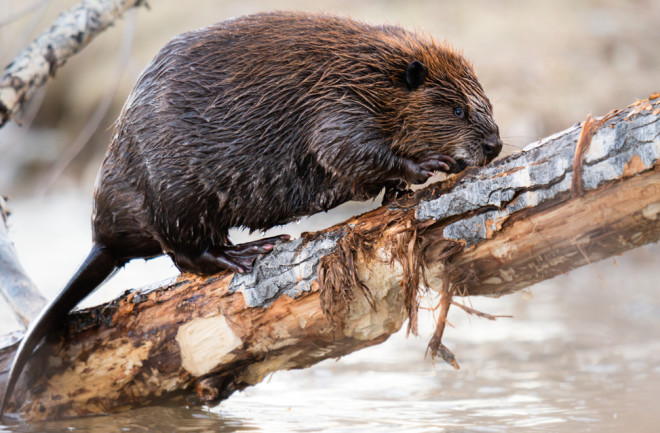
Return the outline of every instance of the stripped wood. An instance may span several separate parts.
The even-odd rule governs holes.
[[[113,302],[69,315],[67,326],[54,333],[28,367],[10,408],[29,420],[106,413],[162,402],[196,404],[220,401],[235,391],[260,382],[267,374],[281,369],[301,368],[384,341],[414,315],[420,283],[457,295],[503,295],[583,265],[660,239],[660,99],[655,98],[618,111],[596,128],[582,162],[580,195],[572,193],[574,158],[581,129],[579,125],[543,140],[514,155],[431,186],[413,195],[325,230],[275,245],[274,251],[260,259],[252,273],[240,275],[225,272],[205,279],[185,274],[158,287],[129,292]],[[13,345],[0,352],[0,366],[11,360]]]

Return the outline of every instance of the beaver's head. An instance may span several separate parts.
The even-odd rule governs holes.
[[[398,93],[398,129],[394,136],[393,146],[411,157],[420,159],[431,156],[448,155],[457,162],[450,168],[450,172],[459,172],[467,166],[480,166],[489,163],[500,153],[502,146],[498,127],[493,118],[492,106],[479,83],[471,65],[459,54],[446,46],[435,47],[424,51],[408,61],[408,65],[400,65],[400,83],[402,87]]]

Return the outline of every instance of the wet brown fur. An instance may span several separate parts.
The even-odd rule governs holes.
[[[180,257],[192,258],[214,247],[228,244],[227,229],[238,226],[258,231],[327,209],[352,199],[363,200],[375,197],[389,182],[417,183],[426,179],[411,179],[400,160],[418,162],[439,155],[448,155],[459,161],[457,170],[467,165],[481,165],[488,161],[480,144],[497,132],[490,105],[469,63],[450,47],[394,26],[372,26],[345,18],[291,13],[272,13],[244,17],[181,35],[169,42],[146,69],[125,106],[97,183],[93,223],[95,240],[124,260],[169,253],[184,271]],[[416,59],[428,68],[425,83],[412,91],[405,83],[405,68]],[[460,119],[452,114],[457,105],[466,109],[467,119]]]
[[[209,275],[227,269],[250,271],[255,256],[270,251],[272,244],[232,246],[227,235],[231,226],[262,230],[328,209],[347,201],[372,199],[384,188],[397,192],[408,184],[425,182],[434,170],[458,172],[467,166],[481,166],[494,158],[502,148],[498,129],[492,117],[492,108],[470,64],[456,51],[425,36],[394,26],[372,26],[357,21],[325,15],[277,12],[242,17],[180,35],[168,43],[145,69],[123,109],[96,184],[93,218],[93,249],[74,277],[33,323],[17,352],[0,409],[0,419],[18,378],[37,344],[53,325],[116,269],[132,259],[169,254],[180,270]],[[349,274],[341,284],[355,283]]]

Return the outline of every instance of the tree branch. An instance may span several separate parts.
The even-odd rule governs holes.
[[[51,27],[39,36],[6,67],[0,80],[0,127],[13,118],[16,114],[31,98],[38,88],[45,84],[69,58],[80,51],[95,37],[120,18],[127,9],[144,4],[144,0],[84,0],[73,8],[61,14],[55,21]]]
[[[409,318],[409,329],[414,332],[420,286],[443,291],[443,316],[455,295],[503,295],[583,265],[660,239],[660,98],[643,101],[585,126],[594,134],[590,140],[579,125],[543,140],[519,153],[431,186],[393,204],[375,210],[318,233],[304,234],[300,239],[277,244],[273,252],[260,259],[252,273],[238,276],[226,272],[204,279],[186,273],[158,288],[130,291],[113,302],[69,315],[68,326],[51,337],[30,364],[18,387],[13,408],[29,419],[55,418],[112,412],[154,403],[211,403],[228,397],[232,392],[260,382],[268,373],[283,369],[301,368],[384,341]],[[450,351],[441,344],[443,324],[442,316],[429,349],[457,366]],[[581,182],[573,182],[573,173],[580,173]],[[5,350],[5,364],[11,357],[11,349]]]
[[[0,196],[0,293],[12,309],[21,324],[25,326],[36,316],[46,303],[46,299],[41,295],[32,281],[25,273],[17,259],[15,250],[9,239],[7,231],[6,224],[9,212],[4,198]]]

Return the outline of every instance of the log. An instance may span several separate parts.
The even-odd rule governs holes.
[[[142,0],[85,0],[62,14],[53,22],[52,26],[39,36],[6,67],[0,79],[0,127],[13,118],[27,103],[39,88],[44,85],[69,58],[79,52],[92,40],[123,15],[126,10],[147,3]]]
[[[278,370],[300,368],[383,342],[408,319],[408,330],[415,332],[418,301],[428,287],[442,292],[441,319],[428,349],[457,367],[457,361],[441,341],[444,315],[456,296],[473,295],[501,296],[583,265],[660,239],[660,94],[652,94],[650,99],[560,132],[481,169],[474,168],[392,203],[317,233],[305,233],[300,239],[277,243],[273,252],[259,259],[252,274],[223,273],[205,279],[185,273],[156,287],[130,291],[110,303],[70,314],[65,325],[48,339],[29,365],[8,409],[29,421],[114,412],[151,404],[211,404],[226,398],[235,391],[260,382],[268,374]],[[0,366],[11,358],[13,345],[0,352]]]

